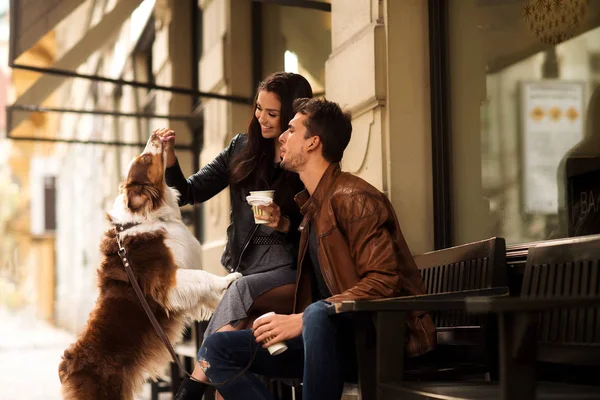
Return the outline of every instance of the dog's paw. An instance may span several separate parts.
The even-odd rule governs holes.
[[[192,321],[208,321],[214,312],[218,303],[214,304],[205,304],[199,305],[195,308],[189,311],[187,317]]]
[[[231,284],[232,283],[243,276],[241,273],[237,273],[231,273],[226,276],[227,287],[229,287]]]

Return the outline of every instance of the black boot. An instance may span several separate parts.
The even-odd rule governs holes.
[[[202,382],[192,379],[188,377],[183,380],[173,400],[201,400],[208,385]]]

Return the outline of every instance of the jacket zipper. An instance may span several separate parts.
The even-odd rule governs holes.
[[[242,257],[250,242],[255,233],[258,228],[259,225],[255,225],[251,232],[249,234],[243,247],[239,257],[238,262],[236,268],[231,272],[238,272],[241,263]]]

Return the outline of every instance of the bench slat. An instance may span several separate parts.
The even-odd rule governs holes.
[[[407,383],[403,386],[391,384],[383,384],[380,391],[382,395],[382,399],[421,399],[425,398],[432,399],[455,400],[495,400],[499,399],[500,393],[500,386],[484,382],[461,382],[457,383],[441,382],[426,382],[424,383]],[[600,387],[554,383],[550,382],[539,382],[537,386],[536,397],[539,400],[588,400],[600,398]],[[519,400],[518,397],[513,400]]]

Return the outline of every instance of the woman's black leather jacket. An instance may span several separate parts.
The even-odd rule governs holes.
[[[179,206],[203,202],[213,197],[230,185],[231,213],[231,219],[227,231],[227,241],[221,261],[224,267],[231,272],[238,270],[243,272],[261,262],[262,251],[255,251],[245,252],[249,245],[282,245],[289,255],[289,260],[269,260],[273,267],[288,264],[296,265],[297,258],[299,234],[297,229],[301,220],[301,215],[298,207],[293,200],[285,202],[293,205],[284,210],[282,204],[277,203],[281,208],[281,213],[290,219],[291,225],[288,233],[284,234],[264,226],[255,224],[252,210],[245,199],[251,190],[262,190],[266,188],[252,188],[245,185],[229,184],[231,162],[233,158],[247,143],[247,134],[238,134],[231,141],[228,147],[221,152],[216,158],[193,175],[186,179],[182,172],[178,162],[166,170],[166,181],[168,185],[177,189],[181,195],[179,202]],[[280,167],[274,164],[274,180],[268,184],[270,188],[277,187],[275,200],[287,196],[292,200],[295,194],[302,190],[303,186],[297,175],[286,171],[276,171]],[[272,266],[258,266],[260,271],[268,269]]]

